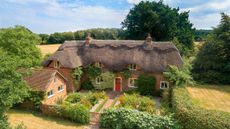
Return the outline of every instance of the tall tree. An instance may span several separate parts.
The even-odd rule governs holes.
[[[223,13],[221,14],[222,18],[220,24],[215,28],[214,28],[212,33],[210,35],[205,43],[202,47],[195,60],[194,63],[193,73],[196,80],[200,80],[211,83],[219,83],[230,84],[230,17]]]
[[[143,1],[136,5],[135,6],[135,7],[131,9],[126,18],[122,23],[123,28],[126,30],[126,38],[129,39],[145,39],[147,34],[148,33],[152,33],[151,34],[155,40],[160,41],[173,40],[174,37],[176,37],[181,45],[183,49],[179,50],[183,54],[188,54],[188,51],[193,49],[193,40],[194,30],[193,26],[188,19],[189,15],[187,14],[190,12],[185,12],[179,13],[179,9],[169,7],[168,5],[163,4],[163,1],[155,2]]]
[[[39,39],[37,35],[34,34],[26,28],[21,26],[17,26],[13,28],[0,29],[0,125],[1,129],[5,129],[8,128],[7,117],[6,119],[5,113],[12,105],[23,101],[24,97],[28,96],[28,88],[26,84],[23,80],[23,74],[19,73],[19,69],[23,68],[29,68],[37,65],[40,64],[41,55],[40,51],[35,47],[36,43],[39,43]]]
[[[10,55],[16,57],[14,58],[18,58],[18,60],[17,64],[22,67],[31,67],[37,65],[39,65],[41,62],[41,55],[40,51],[36,46],[37,43],[38,45],[41,41],[40,37],[32,32],[26,28],[22,26],[16,26],[13,28],[1,29],[0,34],[0,47]]]

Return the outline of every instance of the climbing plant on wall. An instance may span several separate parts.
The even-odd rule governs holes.
[[[79,88],[78,85],[79,87],[80,80],[83,74],[83,70],[82,67],[77,67],[72,71],[72,75],[75,80],[74,81],[75,86],[78,88]]]
[[[127,79],[131,77],[131,71],[129,69],[125,69],[121,72],[123,73],[125,79]]]
[[[99,84],[97,84],[95,78],[92,78],[91,81],[93,84],[95,88],[95,89],[102,90],[112,88],[114,84],[114,79],[115,77],[113,73],[111,72],[107,72],[109,71],[105,72],[104,72],[99,75],[101,76],[103,81]]]
[[[86,69],[86,71],[88,75],[88,77],[92,79],[93,78],[95,78],[101,75],[101,71],[102,72],[100,68],[96,67],[93,65],[89,65]]]
[[[83,76],[83,71],[82,67],[76,67],[73,71],[72,75],[73,75],[74,78],[78,81],[80,81],[82,74]]]

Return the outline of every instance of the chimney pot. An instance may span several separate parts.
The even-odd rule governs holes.
[[[148,35],[146,39],[146,43],[149,44],[153,43],[152,42],[152,38],[150,33],[148,33]]]
[[[86,39],[85,44],[88,45],[90,44],[92,40],[91,33],[87,33],[87,35]]]

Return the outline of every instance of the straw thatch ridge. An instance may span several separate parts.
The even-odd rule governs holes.
[[[59,48],[49,59],[44,62],[44,66],[48,66],[52,60],[56,60],[60,62],[64,67],[69,68],[75,68],[79,66],[83,66],[84,67],[92,63],[96,62],[100,62],[104,64],[109,70],[116,71],[120,71],[124,69],[129,64],[137,64],[140,68],[146,72],[157,72],[161,73],[161,72],[165,71],[168,65],[174,65],[178,67],[182,67],[183,63],[182,59],[176,47],[170,42],[155,42],[147,43],[141,40],[92,40],[90,45],[86,45],[84,41],[67,41],[59,47]]]

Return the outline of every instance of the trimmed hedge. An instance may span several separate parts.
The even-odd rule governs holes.
[[[65,103],[61,105],[60,108],[62,110],[59,110],[61,114],[62,117],[63,115],[63,117],[71,120],[78,123],[85,124],[89,123],[90,115],[89,110],[86,106],[79,104],[73,104]]]
[[[180,124],[182,125],[184,129],[230,129],[230,113],[219,111],[211,110],[207,110],[198,106],[193,104],[189,96],[189,94],[187,90],[183,87],[176,87],[173,89],[172,96],[172,109],[175,113],[175,117],[179,120]]]
[[[153,95],[153,93],[154,93],[156,89],[155,90],[156,78],[154,76],[145,74],[143,74],[139,76],[136,82],[138,87],[139,88],[137,88],[140,93],[140,94],[145,95]]]
[[[123,108],[117,109],[112,108],[105,110],[105,112],[101,115],[100,120],[100,125],[102,128],[115,129],[177,129],[177,126],[170,116],[163,116],[151,115],[147,113],[138,111],[136,110],[125,109]]]

